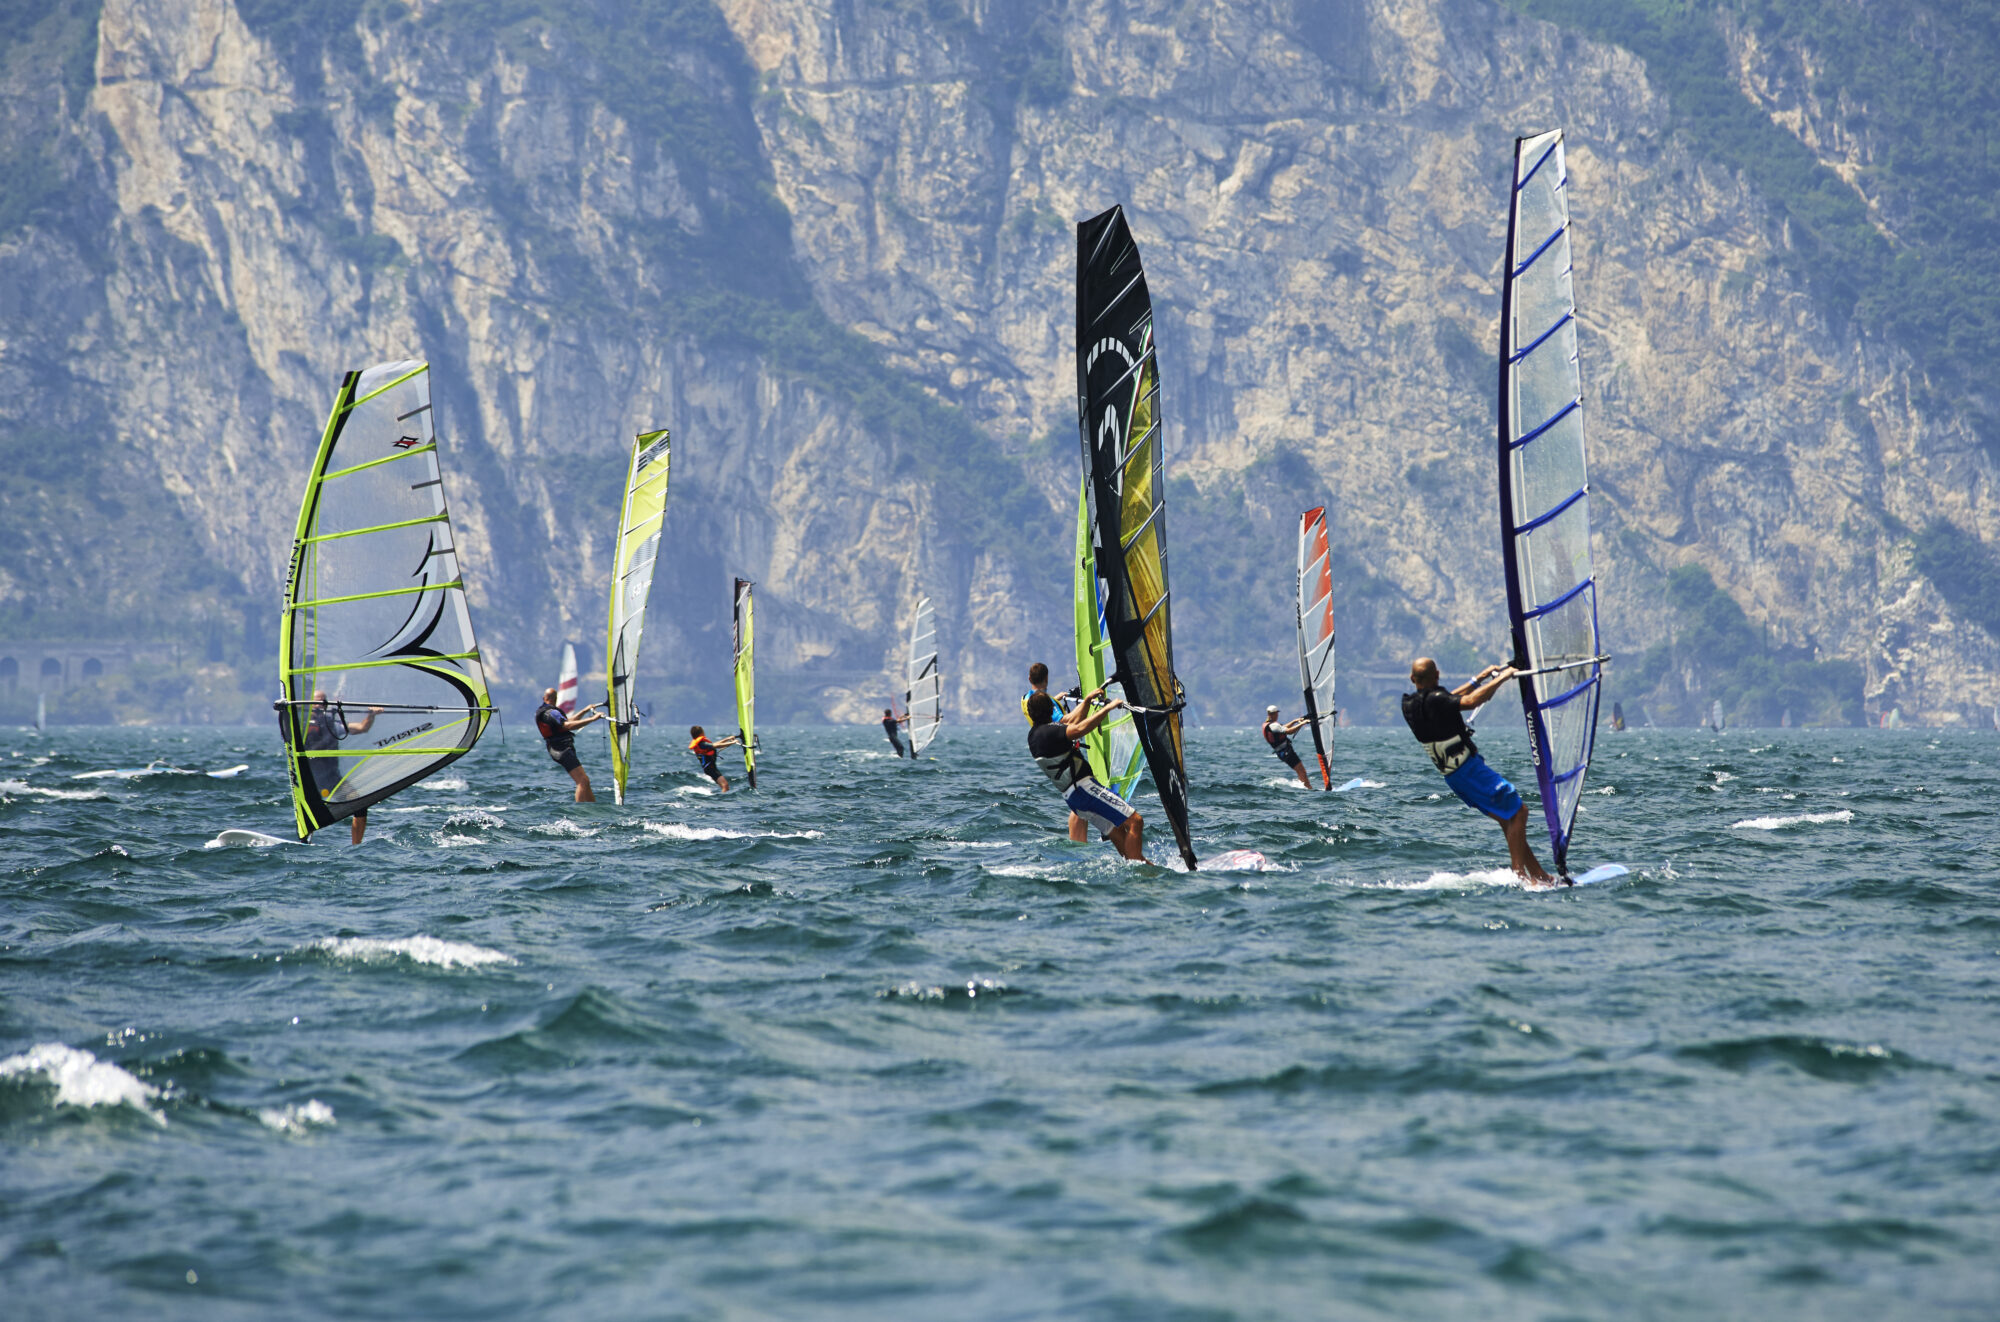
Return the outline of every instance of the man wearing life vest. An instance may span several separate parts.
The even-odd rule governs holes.
[[[1068,715],[1058,722],[1053,699],[1045,692],[1031,693],[1026,702],[1031,727],[1027,746],[1036,764],[1056,787],[1071,811],[1071,839],[1078,839],[1076,823],[1093,822],[1125,859],[1143,860],[1142,842],[1143,819],[1124,799],[1097,781],[1077,741],[1096,728],[1113,711],[1126,704],[1121,698],[1093,710],[1104,694],[1103,687],[1084,697]]]
[[[885,709],[881,724],[897,758],[902,758],[905,751],[899,735],[899,725],[909,719],[906,715],[899,717],[891,707],[890,709]],[[913,760],[916,754],[912,751],[910,755]]]
[[[550,758],[569,774],[575,785],[574,802],[595,802],[591,783],[574,748],[574,732],[604,718],[595,705],[573,715],[566,714],[558,703],[558,688],[545,689],[542,703],[535,713],[535,723]]]
[[[1051,698],[1053,712],[1065,717],[1077,710],[1076,697],[1071,693],[1048,695],[1049,670],[1044,662],[1034,662],[1027,671],[1031,687],[1021,698],[1021,711],[1032,727],[1037,723],[1030,709],[1031,700],[1038,695]],[[1088,828],[1083,817],[1072,811],[1068,824],[1069,839],[1077,843],[1086,843],[1088,836]]]
[[[1526,880],[1545,881],[1553,880],[1540,865],[1527,841],[1527,810],[1515,788],[1480,757],[1462,715],[1484,704],[1517,673],[1509,666],[1490,666],[1457,690],[1442,689],[1436,661],[1421,656],[1412,663],[1411,678],[1415,691],[1402,697],[1402,712],[1417,741],[1422,744],[1447,784],[1462,801],[1502,824],[1514,873]]]
[[[720,770],[717,755],[721,749],[737,745],[741,740],[736,736],[730,736],[718,742],[709,740],[701,726],[694,725],[690,727],[691,741],[687,750],[695,757],[702,772],[724,792],[729,790],[728,780]]]
[[[1309,718],[1303,716],[1287,724],[1279,724],[1280,708],[1275,704],[1267,706],[1266,719],[1261,728],[1262,735],[1276,757],[1293,771],[1305,788],[1311,789],[1310,779],[1299,755],[1293,747],[1290,736],[1306,725]]]

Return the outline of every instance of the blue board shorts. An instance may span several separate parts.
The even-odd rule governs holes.
[[[1096,824],[1102,834],[1107,836],[1135,815],[1132,806],[1115,793],[1093,779],[1079,781],[1062,795],[1069,808],[1087,821]]]
[[[1444,777],[1446,784],[1469,806],[1500,821],[1510,821],[1523,808],[1523,802],[1512,784],[1485,763],[1480,755],[1474,754],[1458,768]]]

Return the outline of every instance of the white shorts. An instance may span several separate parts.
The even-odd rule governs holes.
[[[1071,810],[1088,821],[1096,824],[1103,835],[1107,837],[1135,814],[1132,806],[1112,791],[1093,779],[1079,780],[1062,797]]]

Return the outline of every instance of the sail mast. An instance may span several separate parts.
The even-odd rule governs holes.
[[[1079,224],[1076,354],[1080,434],[1094,573],[1102,586],[1106,632],[1117,679],[1132,707],[1135,728],[1178,848],[1190,871],[1198,866],[1190,835],[1182,726],[1185,694],[1174,670],[1164,504],[1165,480],[1152,307],[1139,254],[1120,206]]]
[[[1559,130],[1516,140],[1511,180],[1499,358],[1498,489],[1509,608],[1522,703],[1556,870],[1566,876],[1572,830],[1594,745],[1604,658],[1599,643],[1597,588],[1591,564],[1586,466],[1563,135]]]

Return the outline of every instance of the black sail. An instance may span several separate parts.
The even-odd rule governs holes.
[[[1137,733],[1180,853],[1191,871],[1197,862],[1190,838],[1182,726],[1183,692],[1174,670],[1164,508],[1165,484],[1152,308],[1139,254],[1120,207],[1115,207],[1079,224],[1076,348],[1081,442],[1095,572],[1103,587],[1104,617],[1118,681],[1135,711]]]

